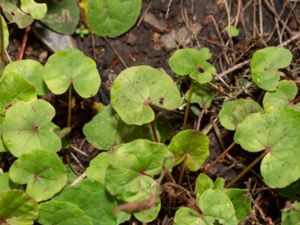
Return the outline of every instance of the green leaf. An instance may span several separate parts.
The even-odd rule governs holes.
[[[89,166],[86,170],[87,177],[96,181],[100,182],[101,184],[105,184],[105,178],[106,170],[112,158],[112,153],[108,152],[102,152],[93,159],[90,161],[90,165]]]
[[[267,185],[273,188],[282,188],[286,186],[300,178],[300,169],[299,165],[300,153],[300,140],[297,138],[300,131],[300,114],[288,106],[284,106],[275,109],[275,108],[265,113],[257,113],[249,115],[246,118],[243,122],[239,124],[234,137],[235,142],[241,145],[242,148],[250,152],[258,152],[264,150],[267,152],[261,163],[261,173]]]
[[[293,204],[288,208],[284,209],[283,213],[282,214],[282,221],[281,225],[300,225],[300,203],[297,202]]]
[[[9,170],[10,179],[14,182],[20,184],[27,184],[26,191],[28,195],[32,197],[38,201],[46,200],[50,198],[60,191],[65,185],[67,181],[67,176],[65,168],[62,162],[58,156],[53,152],[41,150],[35,150],[23,155],[13,163]]]
[[[275,92],[267,92],[264,97],[263,102],[264,109],[267,110],[272,107],[279,107],[283,105],[290,105],[291,101],[296,97],[298,90],[296,83],[293,81],[281,80],[283,81],[279,81],[278,86]]]
[[[21,74],[16,73],[12,72],[5,72],[0,79],[0,107],[6,107],[14,103],[19,100],[24,101],[29,101],[35,99],[36,99],[36,95],[35,88],[23,78]]]
[[[111,149],[114,145],[119,144],[125,141],[126,137],[127,137],[134,131],[134,126],[130,126],[124,123],[120,118],[117,113],[113,110],[111,106],[105,106],[100,113],[99,113],[89,122],[85,124],[83,128],[83,132],[87,139],[89,143],[90,143],[98,149],[107,150]]]
[[[203,173],[199,173],[201,174],[197,177],[195,187],[195,193],[197,197],[197,198],[207,190],[209,189],[213,189],[214,187],[214,183],[210,177]]]
[[[155,206],[152,207],[148,209],[138,212],[134,213],[134,217],[138,220],[143,223],[149,223],[156,219],[156,218],[158,215],[161,208],[161,203],[160,198],[157,198],[157,202],[156,202]]]
[[[5,144],[8,149],[14,156],[18,157],[25,153],[26,153],[33,149],[43,149],[52,151],[56,152],[61,149],[61,142],[60,138],[56,135],[54,131],[55,125],[51,121],[55,114],[55,109],[47,102],[43,100],[35,100],[27,103],[19,102],[8,109],[2,125],[2,134],[3,140]]]
[[[36,93],[41,96],[47,94],[48,90],[43,80],[43,66],[37,61],[29,59],[24,60],[16,61],[15,61],[9,64],[5,67],[4,73],[14,73],[22,75],[23,78],[28,82],[35,87]]]
[[[240,32],[239,29],[234,26],[230,25],[228,27],[227,25],[224,29],[224,31],[226,31],[230,37],[234,37],[238,36]]]
[[[32,225],[34,220],[38,217],[38,206],[37,202],[29,197],[24,191],[20,190],[8,190],[6,191],[0,191],[0,220],[1,224],[10,225]]]
[[[115,80],[111,89],[111,104],[124,122],[128,124],[142,125],[143,124],[148,123],[154,120],[155,116],[151,106],[159,107],[164,109],[173,110],[180,106],[182,101],[181,100],[180,94],[173,80],[164,72],[153,68],[149,66],[134,66],[122,71]]]
[[[18,7],[19,3],[19,1],[17,0],[0,0],[0,6],[5,16],[9,21],[11,23],[16,23],[19,28],[22,29],[26,27],[32,23],[33,22],[33,18],[29,15],[24,12]]]
[[[250,99],[236,99],[238,100],[234,100],[226,102],[223,106],[219,114],[219,119],[222,126],[229,130],[236,130],[238,125],[239,124],[249,115],[253,113],[259,112],[263,112],[263,110],[261,106],[256,102]]]
[[[47,5],[44,3],[38,3],[33,0],[21,0],[21,4],[20,6],[22,11],[31,15],[33,19],[41,19],[46,16],[47,10]]]
[[[54,199],[56,200],[69,202],[77,206],[93,221],[93,225],[115,225],[116,223],[115,208],[116,204],[113,198],[107,194],[104,185],[96,181],[92,181],[86,178],[75,186],[66,188]]]
[[[3,48],[6,49],[8,47],[9,43],[9,33],[7,25],[5,19],[1,16],[0,15],[1,22],[2,20],[3,35],[4,40],[3,41],[3,45],[4,43]]]
[[[156,175],[160,174],[164,168],[168,169],[173,166],[173,157],[165,145],[151,142],[147,140],[139,139],[127,144],[122,144],[117,146],[113,154],[113,159],[110,163],[106,171],[105,182],[107,190],[114,196],[120,200],[127,201],[142,201],[150,198],[154,193],[159,192],[156,181],[152,178]]]
[[[189,48],[182,49],[176,50],[169,60],[169,64],[172,70],[179,76],[184,76],[188,75],[197,82],[201,84],[207,83],[212,80],[212,76],[216,74],[216,70],[214,66],[207,62],[211,57],[211,54],[208,48],[203,48],[200,50]]]
[[[81,2],[81,6],[84,10],[85,20],[91,32],[99,36],[116,37],[128,31],[136,22],[140,14],[142,4],[142,0],[99,0],[95,1],[91,0],[84,0]]]
[[[174,225],[213,225],[211,222],[211,224],[206,222],[201,214],[189,208],[185,207],[180,207],[176,212],[174,220]]]
[[[236,213],[236,217],[239,222],[243,221],[250,213],[251,211],[251,203],[250,199],[248,195],[249,195],[246,189],[242,189],[232,188],[230,189],[225,189],[224,191],[227,196],[231,199],[231,203],[232,202]]]
[[[100,86],[100,76],[98,72],[96,67],[96,63],[90,58],[86,56],[80,51],[76,49],[68,49],[59,51],[54,54],[50,56],[44,68],[44,79],[49,89],[55,94],[64,94],[72,83],[75,90],[80,96],[84,98],[88,98],[93,96],[97,93]]]
[[[176,165],[184,161],[189,170],[196,171],[200,168],[207,158],[209,154],[209,138],[205,135],[198,131],[194,130],[184,130],[175,135],[172,139],[168,147],[171,152],[175,155],[175,159]]]
[[[170,120],[165,117],[161,115],[160,115],[156,118],[155,122],[159,137],[159,142],[164,143],[172,138],[172,137],[175,133],[174,127],[172,125],[170,121]]]
[[[2,174],[0,172],[0,192],[3,191],[5,191],[13,189],[17,189],[21,188],[21,185],[16,184],[11,181],[9,177],[9,173],[7,172],[6,172]]]
[[[91,219],[77,206],[76,205],[66,201],[61,201],[51,200],[40,205],[40,210],[39,214],[38,223],[42,225],[54,225],[52,224],[59,225],[93,225],[93,223]]]
[[[60,33],[67,34],[72,34],[75,32],[77,25],[79,21],[79,16],[80,12],[79,8],[77,4],[77,0],[65,0],[55,1],[51,0],[53,1],[47,1],[48,11],[46,15],[41,21],[42,22],[55,31]]]
[[[251,70],[251,74],[253,82],[259,87],[265,90],[270,91],[274,91],[276,88],[279,80],[281,76],[284,76],[284,73],[278,70],[280,69],[288,67],[291,62],[292,58],[292,53],[287,49],[282,48],[278,47],[266,47],[255,52],[252,57],[250,65]]]
[[[288,186],[284,188],[279,190],[279,194],[282,196],[283,196],[292,200],[299,201],[300,201],[300,179],[295,182],[294,182]]]
[[[193,86],[192,92],[191,103],[195,103],[199,104],[202,108],[209,108],[212,102],[212,101],[216,95],[215,91],[208,86],[209,85],[195,83]],[[189,92],[188,90],[185,94],[185,99],[188,100]]]

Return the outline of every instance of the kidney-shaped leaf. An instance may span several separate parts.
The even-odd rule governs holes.
[[[99,36],[116,37],[124,33],[130,29],[135,23],[140,13],[142,2],[141,0],[96,0],[98,1],[90,0],[82,0],[81,6],[85,13],[85,18],[88,26],[91,31],[92,32]]]
[[[20,6],[22,11],[27,13],[31,15],[33,19],[41,19],[46,15],[47,11],[47,5],[44,3],[38,3],[34,1],[36,0],[21,0],[21,4]]]
[[[29,195],[38,201],[46,200],[50,198],[61,190],[65,185],[67,181],[67,175],[66,170],[62,162],[56,153],[50,151],[38,150],[35,150],[23,155],[13,163],[9,170],[10,179],[14,182],[20,184],[27,184],[26,191]]]
[[[120,116],[123,121],[128,124],[132,124],[141,125],[153,121],[155,117],[151,105],[170,110],[172,110],[180,106],[182,101],[181,100],[180,94],[173,80],[164,72],[153,68],[149,66],[136,66],[123,70],[118,76],[114,82],[111,89],[111,102],[112,106]]]
[[[2,126],[2,134],[3,140],[5,144],[8,149],[14,156],[18,157],[23,154],[33,149],[42,149],[49,150],[57,152],[61,149],[61,139],[56,135],[54,131],[55,125],[51,121],[55,114],[55,109],[47,102],[43,100],[35,100],[28,103],[19,102],[15,104],[7,110]]]
[[[247,116],[247,115],[258,112],[262,112],[263,110],[261,106],[256,102],[250,99],[236,99],[238,100],[234,100],[226,102],[223,106],[219,114],[219,119],[222,126],[229,130],[236,130],[238,124],[242,122]]]
[[[0,223],[4,225],[32,225],[34,220],[38,217],[38,206],[37,202],[29,197],[24,191],[20,190],[8,190],[6,191],[0,191]]]
[[[285,76],[283,72],[279,71],[279,69],[288,67],[291,62],[292,58],[292,53],[287,49],[282,48],[278,47],[266,47],[255,52],[252,57],[250,65],[252,79],[257,86],[265,90],[270,91],[274,91],[276,88],[279,80],[281,76]]]
[[[141,201],[149,198],[157,191],[156,182],[152,177],[161,173],[164,168],[168,169],[173,166],[172,155],[168,150],[166,146],[162,144],[150,142],[151,141],[139,139],[127,144],[122,144],[118,146],[113,154],[113,159],[107,169],[105,179],[106,187],[111,194],[124,201]]]
[[[9,64],[5,67],[4,73],[11,73],[9,72],[20,74],[27,81],[34,86],[38,95],[43,95],[47,94],[48,91],[46,86],[43,80],[43,66],[37,61],[29,59],[24,60],[16,61],[15,61]]]
[[[54,225],[52,224],[59,225],[93,225],[93,223],[91,219],[77,206],[76,205],[66,201],[61,201],[51,200],[40,205],[39,217],[38,220],[39,224],[44,225]]]
[[[177,75],[182,76],[188,75],[195,80],[200,83],[207,83],[212,80],[212,76],[216,74],[216,70],[214,66],[207,62],[211,57],[211,54],[208,48],[203,48],[200,50],[189,48],[182,49],[176,50],[169,60],[169,64],[171,68]]]
[[[178,164],[184,161],[189,170],[196,171],[200,168],[207,158],[209,154],[209,138],[205,135],[198,131],[194,130],[184,130],[175,135],[172,139],[168,147],[170,151],[174,154],[176,162],[174,163]]]
[[[257,113],[248,115],[244,121],[238,125],[234,138],[234,140],[246,150],[252,152],[257,152],[262,150],[266,150],[266,155],[261,163],[261,173],[267,185],[274,188],[282,188],[286,186],[300,178],[300,169],[299,165],[300,161],[300,141],[298,137],[300,130],[300,114],[293,109],[287,106],[283,106],[284,107],[275,108],[265,113]]]
[[[300,203],[298,202],[297,202],[293,204],[288,208],[290,209],[284,209],[283,213],[282,214],[282,221],[281,225],[300,225],[300,211],[299,213],[300,207]]]
[[[49,89],[55,94],[62,94],[67,91],[67,90],[72,83],[75,90],[80,96],[84,98],[88,98],[93,96],[97,93],[100,86],[100,76],[98,72],[96,67],[96,63],[90,58],[86,56],[80,51],[76,49],[67,49],[65,50],[59,51],[54,54],[50,56],[44,68],[44,79]]]
[[[81,182],[75,186],[64,189],[55,199],[61,201],[66,201],[74,204],[80,208],[86,215],[92,219],[94,225],[115,225],[116,223],[115,208],[116,204],[114,199],[106,193],[106,189],[105,189],[104,185],[96,181],[92,181],[88,179],[81,181]]]

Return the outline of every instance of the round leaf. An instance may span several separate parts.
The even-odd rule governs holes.
[[[204,220],[203,216],[197,212],[189,208],[185,207],[180,207],[176,212],[174,220],[174,225],[209,225],[213,224],[213,220],[211,224],[206,222],[209,222],[205,220]]]
[[[262,107],[256,102],[250,99],[236,99],[238,100],[234,100],[226,102],[223,106],[219,114],[219,119],[222,126],[229,130],[236,130],[237,126],[250,114],[263,111]]]
[[[216,95],[216,93],[207,85],[206,85],[195,83],[193,86],[192,92],[191,103],[195,103],[199,104],[202,108],[209,108],[212,102],[212,101]],[[190,90],[185,93],[185,99],[188,100],[189,92]]]
[[[213,189],[214,187],[214,183],[210,177],[203,173],[199,173],[201,174],[197,177],[195,187],[195,191],[197,198],[203,193],[207,190],[209,189]]]
[[[20,74],[24,79],[35,87],[36,91],[37,94],[42,96],[43,95],[47,94],[48,91],[46,86],[43,80],[43,66],[37,61],[29,59],[24,60],[16,61],[15,61],[9,64],[5,67],[4,73],[8,72],[9,74],[10,72]]]
[[[196,171],[200,168],[207,158],[209,154],[209,138],[205,135],[198,131],[194,130],[184,130],[177,134],[172,138],[168,148],[175,156],[176,165],[184,161],[185,161],[187,167],[192,171]]]
[[[62,94],[67,91],[67,90],[72,83],[75,90],[80,96],[84,98],[88,98],[93,96],[97,93],[100,86],[100,76],[98,72],[96,67],[96,63],[90,58],[86,56],[80,51],[76,49],[67,49],[65,50],[59,51],[54,54],[50,56],[44,68],[44,79],[49,89],[55,94]]]
[[[109,196],[106,192],[104,185],[98,182],[87,179],[80,182],[80,183],[75,186],[64,189],[54,200],[64,201],[72,203],[77,206],[93,221],[93,225],[115,225],[116,223],[115,208],[116,204],[113,198]]]
[[[234,37],[238,36],[240,32],[239,33],[239,28],[238,30],[235,26],[229,25],[230,26],[226,26],[224,30],[225,31],[227,32],[230,37]]]
[[[59,225],[93,225],[92,221],[79,207],[74,204],[70,203],[71,202],[61,201],[52,200],[45,203],[41,204],[40,209],[38,221],[40,225],[54,225],[52,224]]]
[[[76,28],[79,21],[79,16],[80,12],[79,8],[77,4],[77,0],[65,0],[55,1],[51,0],[53,1],[47,1],[48,10],[46,16],[40,21],[42,22],[55,31],[60,33],[67,34],[72,34],[74,33]]]
[[[112,106],[120,116],[123,121],[128,124],[132,124],[141,125],[153,121],[155,116],[153,111],[151,105],[169,110],[173,110],[181,105],[181,99],[180,94],[173,80],[164,72],[153,68],[149,66],[135,66],[124,70],[121,72],[114,82],[111,89],[111,104]]]
[[[300,165],[299,161],[300,157],[300,142],[298,138],[300,130],[300,114],[288,106],[284,106],[269,111],[265,113],[257,113],[249,115],[246,118],[243,122],[239,124],[234,137],[235,142],[241,145],[246,150],[252,152],[257,152],[263,150],[267,151],[267,154],[261,162],[261,173],[267,185],[273,188],[281,188],[286,186],[300,178]]]
[[[128,31],[136,22],[139,16],[141,10],[142,2],[141,0],[125,0],[127,1],[119,0],[96,0],[98,1],[90,0],[83,0],[81,4],[85,14],[85,19],[90,30],[97,35],[100,36],[116,37]]]
[[[23,154],[28,152],[33,149],[41,149],[50,150],[56,152],[61,149],[61,139],[56,135],[54,131],[55,125],[51,121],[55,114],[55,109],[47,102],[43,100],[34,100],[34,101],[25,103],[19,102],[14,105],[7,110],[2,126],[2,134],[3,140],[5,144],[8,149],[14,156],[18,157]]]
[[[300,203],[297,203],[297,202],[293,204],[288,208],[290,209],[284,209],[283,213],[282,214],[282,220],[281,225],[300,225],[300,211],[299,213],[300,207]]]
[[[252,57],[250,65],[251,70],[251,74],[253,82],[259,87],[265,90],[270,91],[274,91],[276,88],[280,77],[285,75],[279,69],[288,67],[291,62],[292,58],[292,53],[288,50],[283,48],[277,47],[266,47],[255,52]]]
[[[165,145],[140,139],[127,144],[119,145],[112,155],[113,159],[107,169],[105,179],[106,188],[110,193],[119,199],[125,201],[142,201],[151,197],[157,191],[156,182],[152,177],[161,173],[164,168],[170,168],[172,163],[172,154],[170,153]]]
[[[26,191],[29,195],[38,201],[42,201],[50,198],[60,191],[65,185],[67,181],[67,176],[65,168],[63,164],[57,155],[53,152],[41,150],[35,150],[23,155],[12,164],[9,171],[10,179],[14,182],[20,184],[27,184]]]
[[[202,83],[207,83],[212,80],[212,76],[216,74],[216,70],[214,66],[206,61],[211,58],[211,54],[208,48],[203,48],[200,50],[189,48],[182,49],[176,50],[169,60],[169,64],[171,68],[177,75],[182,76],[188,75],[192,78],[199,83],[204,84]]]
[[[33,19],[41,19],[46,15],[47,11],[47,5],[44,3],[38,3],[33,0],[21,0],[21,4],[20,6],[22,11],[31,15]]]
[[[0,220],[1,224],[10,225],[32,225],[34,220],[38,217],[38,205],[36,201],[32,199],[24,192],[20,190],[9,190],[7,191],[0,191]]]

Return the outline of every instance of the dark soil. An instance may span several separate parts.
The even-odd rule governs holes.
[[[150,65],[157,68],[161,68],[172,74],[168,65],[168,60],[174,49],[167,51],[161,42],[162,36],[184,26],[188,32],[188,36],[184,37],[182,42],[177,42],[177,48],[188,47],[208,47],[213,53],[213,64],[218,68],[218,75],[237,64],[249,59],[254,51],[265,46],[277,45],[291,38],[295,32],[300,32],[300,4],[295,1],[271,0],[227,0],[228,5],[222,0],[143,0],[142,20],[127,33],[115,39],[96,37],[89,35],[83,38],[75,35],[73,36],[81,50],[96,61],[102,78],[102,84],[98,95],[92,99],[84,100],[78,97],[74,97],[72,129],[70,136],[70,144],[87,153],[88,158],[69,148],[63,151],[63,156],[77,174],[81,174],[88,165],[90,160],[100,152],[86,142],[82,133],[82,126],[91,119],[96,112],[95,103],[109,104],[109,88],[112,82],[119,73],[128,66],[141,65]],[[214,82],[214,87],[218,93],[218,97],[204,115],[201,125],[201,129],[206,129],[210,126],[208,133],[210,140],[210,156],[203,170],[213,178],[221,176],[230,181],[244,168],[258,156],[244,151],[237,145],[221,160],[217,162],[206,171],[205,168],[219,156],[232,142],[233,133],[225,130],[215,119],[225,98],[249,97],[259,100],[262,93],[252,84],[238,95],[236,93],[241,90],[238,83],[242,78],[250,81],[248,66],[246,65]],[[235,184],[237,187],[246,188],[252,193],[254,208],[246,224],[276,224],[280,216],[280,211],[284,205],[285,199],[279,196],[278,192],[269,188],[263,183],[259,175],[259,167],[256,167]],[[160,215],[152,224],[171,224],[175,212],[179,205],[186,205],[190,203],[186,193],[178,190],[171,190],[162,194],[162,209]],[[31,31],[25,51],[24,58],[33,58],[45,63],[50,53]],[[53,97],[51,94],[45,97],[55,106],[57,113],[54,122],[61,127],[66,127],[67,105],[67,95]],[[24,31],[17,29],[14,25],[10,25],[11,40],[8,52],[11,58],[15,60],[18,54]],[[300,43],[298,39],[285,46],[293,52],[294,57],[293,64],[288,70],[291,71],[300,66]],[[147,25],[142,21],[144,13],[152,13],[164,27],[164,31],[159,31],[154,27]],[[241,34],[235,38],[230,38],[222,31],[228,24],[228,10],[232,24],[237,24]],[[198,173],[189,173],[189,180],[185,179],[182,184],[188,191],[193,186]],[[178,112],[172,121],[176,122],[173,126],[181,128],[183,119],[183,112]],[[190,112],[189,127],[193,128],[196,116]],[[194,36],[191,30],[193,26],[202,27],[199,33]],[[177,179],[180,169],[180,167],[174,169],[173,176]],[[292,72],[293,79],[298,79],[299,72]],[[7,158],[5,164],[10,164],[11,159]],[[185,43],[187,39],[191,39],[190,43]],[[139,224],[132,220],[132,224]]]

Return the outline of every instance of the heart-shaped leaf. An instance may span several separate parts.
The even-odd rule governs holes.
[[[31,15],[33,19],[41,19],[46,16],[47,10],[47,5],[44,3],[38,3],[33,0],[21,0],[21,4],[20,6],[22,11]]]
[[[153,68],[149,66],[135,66],[124,70],[120,73],[114,82],[111,89],[111,104],[112,106],[120,116],[123,121],[128,124],[142,125],[143,124],[148,123],[154,120],[155,116],[151,106],[154,106],[170,110],[174,110],[181,105],[181,99],[180,94],[173,80],[164,72]]]
[[[116,219],[115,210],[116,204],[113,198],[107,194],[104,185],[96,181],[92,181],[88,179],[82,181],[75,186],[64,189],[55,199],[56,200],[69,202],[77,206],[93,221],[93,225],[116,225]]]
[[[72,83],[75,90],[80,96],[84,98],[88,98],[93,96],[97,93],[100,86],[100,76],[98,72],[96,67],[96,63],[90,58],[86,56],[80,51],[76,49],[68,49],[59,51],[54,54],[50,56],[44,68],[44,79],[49,89],[55,94],[64,94]]]
[[[195,83],[193,86],[191,99],[191,103],[195,103],[199,104],[202,108],[209,108],[212,102],[212,101],[216,95],[215,91],[211,89],[208,85]],[[189,92],[190,90],[185,93],[185,99],[188,100]]]
[[[77,4],[77,0],[62,0],[58,1],[50,0],[52,1],[47,1],[48,10],[46,16],[40,20],[42,22],[55,31],[60,33],[67,34],[73,34],[76,28],[79,21],[79,16],[80,12],[79,8]]]
[[[279,71],[279,69],[286,68],[291,63],[292,57],[292,53],[287,49],[282,48],[278,47],[266,47],[255,52],[252,57],[250,65],[251,70],[251,74],[253,82],[259,87],[265,90],[270,91],[274,91],[276,88],[281,76],[285,76],[283,72]]]
[[[216,74],[216,70],[214,66],[207,62],[211,57],[211,54],[208,48],[203,48],[200,50],[189,48],[182,49],[176,50],[169,60],[169,64],[172,70],[179,76],[184,76],[188,75],[200,84],[207,83],[212,80],[212,76]]]
[[[16,61],[15,61],[9,64],[5,67],[4,73],[16,73],[22,75],[23,78],[28,82],[35,87],[36,91],[37,94],[41,96],[47,94],[48,90],[43,80],[43,66],[37,61],[29,59],[24,60]]]
[[[171,152],[175,155],[176,165],[184,161],[189,170],[196,171],[200,168],[207,158],[209,154],[209,138],[205,135],[198,131],[194,130],[184,130],[175,135],[172,139],[168,147]]]
[[[67,181],[67,177],[66,170],[62,162],[56,153],[48,151],[40,150],[34,150],[30,152],[25,154],[24,154],[18,159],[13,163],[9,170],[10,179],[14,182],[18,184],[27,184],[26,191],[29,195],[38,201],[46,200],[50,198],[60,191],[63,188]]]
[[[83,0],[80,5],[84,11],[85,16],[85,20],[91,32],[99,36],[116,37],[124,33],[130,29],[134,25],[137,20],[139,16],[142,4],[142,0],[99,0],[95,1],[91,0]]]
[[[147,140],[139,139],[127,144],[122,144],[117,146],[113,154],[113,159],[107,169],[105,179],[106,188],[112,195],[123,201],[142,201],[150,198],[155,193],[158,191],[156,182],[153,178],[153,176],[160,174],[164,168],[168,169],[173,166],[173,157],[165,145],[151,142]]]
[[[300,153],[300,143],[299,139],[294,137],[298,137],[300,130],[300,113],[287,106],[283,106],[281,107],[275,108],[264,113],[256,113],[247,116],[243,122],[238,125],[234,138],[235,142],[241,145],[246,150],[250,152],[258,152],[264,150],[267,152],[261,163],[261,173],[266,184],[273,188],[282,188],[286,186],[300,178],[300,169],[299,165]]]
[[[250,99],[236,99],[238,100],[234,100],[226,102],[223,106],[219,114],[219,119],[222,126],[229,130],[236,130],[238,124],[240,123],[250,114],[258,112],[263,112],[263,110],[261,106],[256,102]]]
[[[283,213],[282,214],[282,220],[281,225],[300,225],[300,211],[299,213],[300,207],[300,203],[298,202],[296,202],[292,204],[291,205],[289,208],[284,209]]]
[[[76,205],[66,201],[63,201],[51,200],[40,205],[39,217],[38,220],[39,224],[44,225],[54,225],[52,224],[59,225],[94,225],[91,219],[77,206]]]
[[[1,224],[6,225],[32,225],[34,220],[38,217],[38,206],[37,202],[29,197],[24,191],[20,190],[8,190],[6,191],[0,191],[0,220]]]
[[[55,114],[55,109],[47,102],[43,100],[35,100],[27,103],[19,102],[8,109],[2,125],[2,134],[3,140],[5,144],[8,149],[14,156],[18,157],[25,153],[26,153],[33,149],[41,149],[50,150],[56,152],[61,149],[61,139],[54,133],[55,125],[51,121]]]

